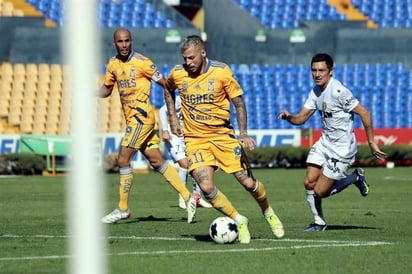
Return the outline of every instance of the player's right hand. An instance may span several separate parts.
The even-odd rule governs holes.
[[[171,115],[169,116],[170,120],[170,124],[171,132],[177,136],[181,137],[183,136],[183,132],[180,126],[180,122],[177,116],[178,115]]]

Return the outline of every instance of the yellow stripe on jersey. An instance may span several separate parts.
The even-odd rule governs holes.
[[[168,79],[169,86],[174,89],[178,89],[182,104],[183,124],[184,122],[183,130],[186,136],[204,136],[208,134],[222,133],[223,134],[233,134],[233,128],[230,122],[230,99],[242,95],[243,91],[239,84],[233,76],[231,69],[224,63],[209,60],[205,72],[195,78],[189,76],[189,74],[182,65],[178,65],[173,68]]]
[[[150,90],[152,77],[157,79],[161,74],[152,60],[134,51],[130,56],[127,62],[123,62],[116,57],[110,58],[107,68],[104,83],[106,85],[112,85],[117,84],[117,86],[124,114],[126,119],[126,123],[129,123],[132,119],[136,119],[144,124],[154,124],[155,122],[154,109],[150,102]]]

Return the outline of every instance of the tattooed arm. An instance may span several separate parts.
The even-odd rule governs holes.
[[[236,112],[236,116],[239,127],[239,135],[242,146],[251,150],[254,149],[255,145],[256,145],[255,140],[248,135],[247,126],[247,111],[246,106],[242,97],[243,96],[240,96],[233,98],[232,101],[235,107]]]

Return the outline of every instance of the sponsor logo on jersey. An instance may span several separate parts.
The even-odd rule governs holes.
[[[135,67],[131,67],[129,77],[131,78],[135,78],[136,76],[136,68]]]
[[[188,85],[187,81],[183,81],[182,86],[182,92],[185,93],[186,93],[188,89]]]
[[[210,92],[214,92],[215,90],[215,83],[214,79],[209,79],[208,82],[207,91]]]

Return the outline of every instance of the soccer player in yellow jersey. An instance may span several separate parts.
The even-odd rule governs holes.
[[[248,228],[248,219],[239,213],[224,194],[216,186],[214,180],[214,173],[218,163],[221,169],[234,175],[237,180],[254,198],[257,202],[274,235],[279,238],[284,237],[284,229],[283,225],[270,206],[263,183],[254,178],[244,156],[243,148],[254,149],[255,141],[247,133],[247,112],[242,96],[243,90],[234,78],[231,70],[226,64],[207,59],[204,43],[199,36],[193,35],[184,39],[180,46],[182,56],[185,64],[175,66],[170,73],[165,92],[165,99],[169,111],[171,131],[178,136],[184,134],[186,145],[186,151],[190,164],[189,171],[198,183],[206,198],[217,210],[235,220],[238,225],[239,235],[239,242],[246,244],[250,242],[250,234]],[[235,105],[236,115],[239,126],[240,140],[236,139],[234,129],[230,122],[230,101]],[[180,127],[174,104],[176,88],[181,99],[183,118],[183,131]]]
[[[196,204],[193,198],[181,180],[175,168],[170,165],[164,159],[158,145],[160,140],[154,131],[155,121],[154,109],[150,102],[150,88],[152,80],[163,86],[165,85],[165,79],[156,66],[150,59],[132,50],[132,37],[130,31],[126,29],[117,29],[114,33],[114,45],[118,54],[111,58],[107,66],[104,82],[100,90],[99,95],[104,98],[110,96],[116,83],[117,86],[123,110],[127,125],[118,156],[118,163],[120,170],[120,200],[117,208],[112,212],[101,219],[102,223],[115,223],[120,220],[129,218],[131,215],[128,205],[129,194],[131,189],[133,177],[133,173],[130,163],[137,150],[140,150],[154,169],[162,174],[165,178],[183,198],[187,202],[188,222],[192,222],[196,209]]]

